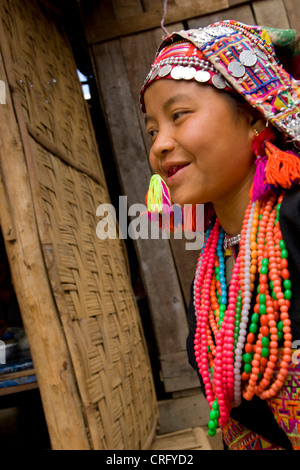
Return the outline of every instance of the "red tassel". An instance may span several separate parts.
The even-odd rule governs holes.
[[[300,179],[300,161],[299,157],[295,154],[289,151],[283,151],[278,148],[270,142],[265,143],[265,151],[268,158],[266,166],[266,172],[265,174],[267,183],[274,185],[275,187],[280,186],[283,188],[290,188],[293,183]]]
[[[252,149],[254,153],[257,157],[260,156],[264,156],[265,152],[265,145],[267,141],[275,142],[276,138],[276,136],[274,132],[271,127],[267,127],[257,135],[253,138],[252,145]]]

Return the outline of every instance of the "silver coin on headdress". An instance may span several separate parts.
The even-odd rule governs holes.
[[[160,69],[158,74],[161,78],[166,76],[170,73],[172,69],[172,65],[171,64],[167,64],[160,68]]]
[[[235,60],[228,65],[228,70],[232,75],[233,76],[237,78],[242,77],[245,73],[245,69],[244,65],[239,62]]]
[[[157,66],[150,72],[150,75],[149,80],[154,80],[157,76],[159,72],[160,68]]]
[[[246,51],[241,52],[239,56],[239,59],[240,61],[244,66],[251,67],[255,65],[257,61],[257,57],[255,54],[248,50],[244,50]]]
[[[197,82],[204,83],[210,80],[211,76],[209,72],[208,71],[200,70],[196,72],[195,77],[194,77]]]
[[[268,60],[268,57],[261,49],[257,48],[255,50],[256,55],[262,59],[266,61]]]
[[[217,74],[213,76],[212,81],[213,84],[216,88],[220,89],[222,89],[226,88],[227,84],[224,78],[219,74]]]
[[[183,75],[183,79],[188,80],[190,80],[194,78],[196,73],[196,69],[193,67],[185,67],[184,70]]]
[[[176,66],[172,69],[171,73],[171,77],[176,80],[179,80],[183,78],[184,72],[185,67],[181,66]]]

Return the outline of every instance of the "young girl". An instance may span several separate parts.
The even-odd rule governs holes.
[[[160,175],[162,192],[170,191],[172,202],[179,204],[204,204],[209,218],[204,242],[196,269],[188,315],[190,331],[187,342],[189,361],[197,372],[211,411],[207,431],[212,437],[220,425],[226,449],[300,449],[300,409],[299,405],[300,369],[297,347],[300,342],[300,216],[300,158],[300,88],[297,80],[299,72],[299,37],[295,31],[272,30],[228,20],[200,29],[173,33],[162,42],[141,92],[142,109],[146,114],[147,129],[151,137],[150,163],[155,173],[155,182]],[[285,68],[280,64],[277,55],[285,59]]]

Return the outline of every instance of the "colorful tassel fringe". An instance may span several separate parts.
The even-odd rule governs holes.
[[[154,174],[150,179],[149,188],[146,197],[146,202],[149,219],[156,222],[158,217],[159,221],[159,225],[161,229],[173,233],[177,231],[184,230],[191,233],[197,231],[197,211],[195,205],[187,205],[183,208],[177,205],[173,205],[169,189],[165,182],[158,174]]]
[[[267,141],[265,151],[268,158],[265,171],[266,181],[270,184],[276,186],[274,187],[280,186],[286,189],[290,188],[293,183],[299,181],[300,177],[300,160],[297,155],[290,151],[283,151],[278,148],[270,142]]]
[[[257,157],[256,164],[256,171],[254,177],[253,184],[250,192],[252,201],[260,199],[271,189],[275,190],[279,186],[282,188],[287,189],[291,187],[293,183],[298,183],[300,179],[300,157],[291,151],[283,151],[273,144],[276,140],[276,136],[274,132],[271,128],[267,128],[253,139],[252,150]]]
[[[154,174],[150,179],[149,188],[146,196],[146,200],[147,208],[150,213],[157,213],[161,214],[165,211],[168,211],[168,209],[172,204],[171,197],[169,189],[164,181],[158,174]]]

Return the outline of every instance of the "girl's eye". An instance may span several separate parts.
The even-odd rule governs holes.
[[[175,121],[184,115],[187,114],[187,111],[177,111],[179,112],[174,112],[172,116],[173,120],[174,121]]]
[[[149,136],[152,141],[153,141],[156,136],[158,131],[154,129],[151,129],[147,131]]]

